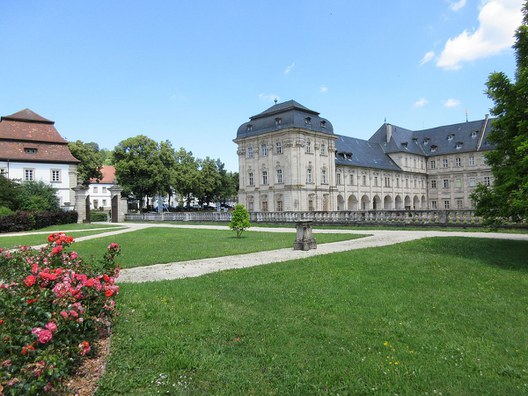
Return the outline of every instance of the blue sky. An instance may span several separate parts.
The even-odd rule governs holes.
[[[102,1],[2,0],[0,7],[0,35],[2,54],[0,62],[0,115],[9,115],[26,107],[55,122],[60,133],[69,140],[95,141],[102,147],[111,149],[122,140],[142,133],[157,141],[170,140],[175,148],[184,147],[198,157],[220,158],[229,170],[238,170],[235,139],[238,126],[272,105],[275,98],[281,101],[294,99],[332,122],[335,133],[368,139],[384,121],[410,129],[419,129],[465,121],[466,111],[470,120],[483,118],[493,104],[483,93],[488,76],[492,71],[503,71],[513,79],[515,64],[512,47],[514,30],[521,22],[522,0],[407,0],[375,1],[325,0],[288,1],[114,0]]]

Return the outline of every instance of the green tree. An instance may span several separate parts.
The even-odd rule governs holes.
[[[225,166],[219,158],[216,161],[221,180],[220,188],[216,198],[219,201],[224,204],[229,200],[233,200],[237,196],[238,192],[238,173],[228,172],[225,170]]]
[[[528,0],[523,7],[523,22],[516,32],[516,40],[513,47],[516,53],[516,81],[512,82],[503,72],[495,72],[490,74],[487,84],[487,95],[494,101],[494,106],[491,110],[492,115],[496,116],[487,140],[495,144],[496,149],[486,153],[486,159],[491,168],[494,179],[493,186],[488,187],[480,185],[472,195],[476,205],[476,214],[484,216],[489,222],[497,222],[503,219],[508,219],[518,222],[528,219]]]
[[[175,154],[176,162],[174,173],[174,182],[173,186],[181,197],[186,200],[187,207],[190,207],[191,201],[199,192],[198,185],[199,187],[199,179],[200,175],[199,168],[199,162],[193,155],[191,151],[187,152],[182,146]]]
[[[217,166],[217,161],[207,157],[203,160],[199,161],[200,166],[199,173],[199,184],[197,190],[197,197],[202,205],[207,205],[211,202],[217,201],[222,184],[222,180],[221,175]]]
[[[171,180],[171,169],[165,166],[160,154],[160,146],[158,143],[144,135],[139,135],[120,142],[114,149],[114,164],[116,171],[116,178],[119,183],[127,193],[132,193],[139,201],[142,208],[145,198],[154,196],[160,193],[165,187],[167,180]]]
[[[90,179],[100,180],[102,177],[101,169],[103,164],[101,157],[99,154],[99,146],[93,142],[85,143],[79,140],[67,144],[73,156],[82,162],[78,165],[78,180],[82,185],[87,186],[90,184]]]
[[[4,176],[0,175],[0,207],[6,207],[12,210],[16,210],[19,205],[19,185]]]
[[[237,238],[241,237],[243,231],[250,227],[249,214],[245,207],[241,204],[237,204],[234,209],[229,227],[230,229],[235,230],[237,234]]]
[[[46,211],[51,211],[60,210],[59,200],[56,195],[56,190],[49,185],[41,181],[36,182],[34,181],[29,181],[21,184],[19,188],[19,204],[18,209],[23,210]]]

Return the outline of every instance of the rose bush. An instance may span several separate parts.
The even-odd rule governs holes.
[[[82,359],[95,352],[93,346],[100,331],[106,328],[114,312],[115,298],[119,291],[115,281],[120,272],[115,260],[120,251],[120,246],[112,242],[99,262],[86,263],[74,252],[67,249],[73,241],[72,237],[59,233],[48,236],[48,246],[37,251],[23,246],[13,251],[0,251],[0,395],[31,394],[60,391],[63,387],[63,380],[75,371]]]

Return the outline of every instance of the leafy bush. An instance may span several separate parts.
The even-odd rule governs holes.
[[[43,211],[58,211],[60,208],[59,201],[56,195],[56,190],[49,185],[41,181],[37,182],[33,181],[23,182],[19,187],[19,205],[18,209],[22,210]]]
[[[0,206],[0,216],[3,216],[13,214],[13,211],[9,208],[5,206]]]
[[[56,225],[76,223],[78,219],[78,213],[74,211],[59,211],[30,212],[26,211],[18,211],[15,213],[10,215],[0,216],[0,233],[5,232],[16,232],[25,231]]]
[[[108,213],[99,211],[100,212],[92,211],[90,213],[90,221],[93,222],[101,222],[108,221]]]
[[[48,246],[38,251],[23,247],[13,252],[0,250],[0,356],[0,395],[54,393],[64,389],[63,379],[72,374],[84,357],[93,353],[93,344],[100,330],[106,327],[114,311],[114,296],[120,291],[114,280],[120,272],[114,261],[121,249],[114,243],[109,245],[101,261],[87,265],[74,251],[67,252],[67,248],[74,239],[63,234],[51,234],[48,238]]]
[[[240,238],[243,231],[250,227],[249,214],[245,207],[241,204],[237,204],[234,209],[231,221],[229,225],[230,229],[235,230],[237,234],[237,238]]]

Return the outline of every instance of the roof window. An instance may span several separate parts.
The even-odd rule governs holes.
[[[275,126],[280,127],[282,123],[282,119],[280,117],[276,117],[278,118],[275,118]]]
[[[472,131],[471,134],[471,138],[476,138],[478,134],[478,131]]]
[[[247,127],[247,132],[251,132],[253,130],[253,126],[252,124],[248,124]]]
[[[449,134],[447,137],[447,138],[450,142],[454,137],[454,134]]]
[[[307,125],[311,125],[311,117],[306,117],[305,120],[305,124]]]
[[[437,148],[437,146],[436,145],[432,145],[431,148],[431,152],[436,152]]]
[[[430,138],[426,137],[425,139],[424,137],[423,143],[424,145],[428,145],[430,141]]]
[[[401,144],[404,149],[408,149],[408,143],[406,142],[404,142]]]
[[[24,152],[30,154],[36,154],[38,150],[37,148],[24,148]]]
[[[326,121],[324,120],[323,119],[320,123],[321,128],[326,128]]]
[[[457,149],[461,149],[463,145],[463,142],[457,142],[455,148]]]

